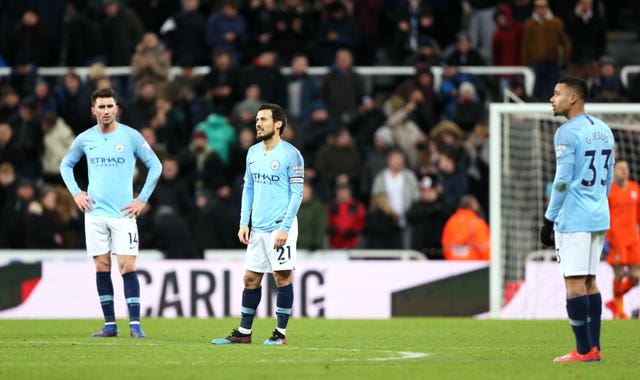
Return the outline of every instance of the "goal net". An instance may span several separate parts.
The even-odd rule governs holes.
[[[550,103],[509,104],[493,103],[490,107],[490,208],[489,212],[491,231],[490,312],[492,318],[499,318],[501,309],[524,278],[524,268],[527,260],[555,259],[555,251],[545,250],[539,241],[538,234],[545,210],[549,184],[553,181],[555,170],[555,156],[553,144],[554,131],[567,119],[553,116]],[[602,119],[613,131],[616,141],[616,158],[625,158],[629,163],[632,179],[640,180],[640,104],[608,104],[594,103],[585,105],[587,113]]]

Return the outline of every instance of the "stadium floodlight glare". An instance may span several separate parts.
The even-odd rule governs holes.
[[[538,238],[538,229],[541,224],[545,207],[545,188],[553,179],[555,171],[555,156],[553,144],[554,131],[567,120],[563,117],[554,117],[550,103],[491,103],[489,109],[490,147],[490,205],[489,209],[491,236],[490,299],[490,316],[498,319],[509,294],[504,290],[516,288],[518,283],[524,280],[525,261],[532,259],[556,258],[552,249],[544,250]],[[616,139],[615,157],[625,158],[629,163],[632,179],[640,180],[640,105],[628,103],[587,103],[585,107],[586,112],[603,120],[612,130]]]

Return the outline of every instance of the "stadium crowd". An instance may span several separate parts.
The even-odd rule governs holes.
[[[306,167],[305,194],[299,213],[299,249],[342,248],[414,248],[430,258],[443,258],[443,239],[458,244],[460,237],[443,235],[447,221],[460,207],[486,219],[488,208],[488,153],[487,102],[500,98],[505,87],[526,101],[547,101],[559,76],[565,73],[583,77],[590,83],[592,101],[638,101],[640,91],[623,87],[616,72],[616,62],[607,49],[607,21],[613,11],[603,0],[559,1],[533,0],[492,1],[384,0],[249,0],[245,1],[183,0],[145,1],[127,0],[0,1],[0,66],[11,67],[11,74],[0,78],[0,248],[83,248],[84,241],[82,217],[60,179],[59,164],[75,136],[96,123],[91,119],[89,94],[97,88],[112,87],[119,93],[120,121],[140,131],[163,163],[162,176],[144,214],[138,218],[141,249],[160,249],[167,258],[200,258],[204,249],[241,248],[236,235],[246,151],[255,141],[254,119],[258,106],[265,101],[281,104],[288,110],[289,124],[284,137],[302,151]],[[537,76],[533,96],[528,96],[518,75],[475,76],[460,72],[459,66],[530,66]],[[415,75],[378,81],[371,89],[353,68],[357,66],[394,65],[415,66]],[[71,70],[60,78],[38,76],[37,67],[90,67],[86,79]],[[132,75],[108,77],[105,67],[130,66]],[[308,75],[308,66],[329,66],[329,73],[319,77]],[[81,186],[86,186],[86,166],[78,165],[75,172]],[[442,66],[441,86],[435,88],[432,66]],[[208,75],[195,75],[194,66],[211,66]],[[135,183],[141,186],[146,175],[141,165]],[[171,66],[181,67],[180,75],[170,76]],[[282,74],[281,67],[291,67],[291,74]]]

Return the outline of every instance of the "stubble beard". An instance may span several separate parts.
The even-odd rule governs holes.
[[[257,138],[262,141],[265,142],[269,141],[275,135],[275,131],[272,131],[268,133],[263,131],[262,136],[261,138],[258,134]]]

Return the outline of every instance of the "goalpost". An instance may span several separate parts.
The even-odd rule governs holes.
[[[553,144],[554,131],[567,119],[554,116],[550,103],[492,103],[489,108],[490,148],[490,202],[489,217],[491,237],[490,292],[490,316],[498,319],[511,291],[504,291],[516,288],[525,279],[524,267],[528,259],[556,258],[553,250],[545,250],[539,241],[538,234],[545,208],[545,189],[553,180],[555,172],[555,156]],[[613,131],[616,141],[615,158],[625,158],[629,163],[632,179],[640,181],[640,104],[620,103],[586,103],[585,108],[586,112],[603,120]]]

